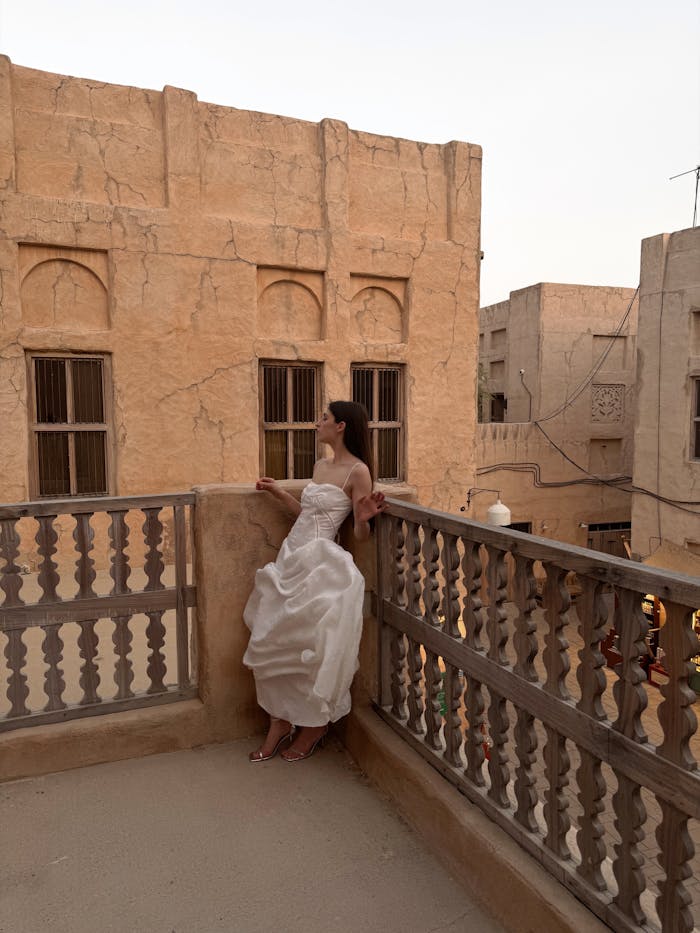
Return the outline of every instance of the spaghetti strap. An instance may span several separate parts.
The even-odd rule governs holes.
[[[348,481],[351,475],[355,468],[359,465],[361,461],[356,461],[351,467],[346,476],[345,480],[341,489],[344,492]]]

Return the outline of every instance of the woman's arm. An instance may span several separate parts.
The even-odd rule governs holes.
[[[353,475],[351,494],[352,492],[354,527],[354,535],[357,541],[365,541],[369,538],[371,530],[369,522],[385,508],[384,499],[384,494],[380,492],[372,492],[372,484],[369,470],[365,467],[357,470],[357,475]]]
[[[269,477],[261,477],[256,483],[256,490],[268,492],[279,501],[282,506],[294,517],[298,516],[301,511],[301,504],[295,497],[281,488],[275,480]]]

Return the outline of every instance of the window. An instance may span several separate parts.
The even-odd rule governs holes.
[[[30,481],[31,495],[39,497],[56,497],[106,495],[109,488],[109,465],[110,427],[107,418],[106,392],[109,358],[105,356],[47,354],[30,356],[31,416],[31,450]]]
[[[494,423],[500,423],[505,422],[505,418],[507,410],[507,401],[505,397],[502,393],[491,393],[490,410],[490,421]]]
[[[369,422],[377,479],[387,481],[398,481],[404,479],[403,452],[403,374],[401,366],[358,365],[352,365],[352,399],[364,405],[369,415]]]
[[[532,522],[527,521],[523,522],[513,522],[508,526],[510,530],[514,530],[530,534],[532,533]]]
[[[691,456],[696,459],[700,459],[700,378],[693,379],[693,395],[694,399],[693,414],[693,421],[691,439]]]
[[[320,365],[311,363],[267,362],[261,364],[261,395],[262,401],[261,460],[264,475],[278,479],[311,478],[317,457],[316,422],[320,414]]]

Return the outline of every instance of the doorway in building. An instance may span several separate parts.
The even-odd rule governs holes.
[[[628,553],[625,547],[625,542],[629,543],[631,536],[631,524],[627,522],[613,522],[609,523],[588,523],[588,539],[587,548],[597,550],[615,556],[627,558]]]

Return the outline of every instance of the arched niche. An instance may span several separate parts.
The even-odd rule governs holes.
[[[383,343],[399,343],[404,340],[403,309],[396,296],[381,286],[368,286],[361,289],[352,300],[351,315],[359,334],[364,341]]]
[[[322,339],[322,308],[315,294],[304,284],[289,280],[278,280],[266,287],[259,297],[258,308],[258,336],[278,339],[282,338],[297,341]]]
[[[24,278],[21,285],[21,304],[23,321],[28,326],[48,328],[68,328],[78,330],[103,330],[109,328],[108,294],[105,287],[97,275],[84,265],[71,260],[54,258],[43,261],[33,267]]]

